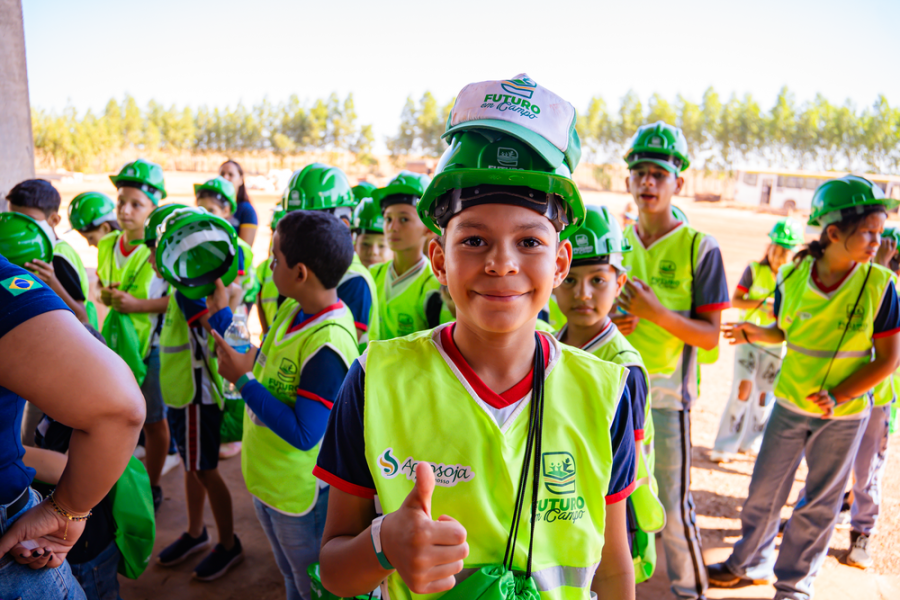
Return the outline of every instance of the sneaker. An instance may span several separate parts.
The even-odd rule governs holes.
[[[707,566],[707,571],[710,587],[727,588],[745,587],[755,585],[762,585],[769,584],[774,582],[774,577],[763,579],[752,579],[735,575],[727,566],[725,562],[712,564]]]
[[[852,519],[849,507],[846,510],[842,509],[837,518],[835,525],[835,529],[841,530],[845,530],[851,528],[851,521]]]
[[[182,465],[182,461],[178,455],[169,454],[166,457],[162,471],[161,476],[165,475],[172,470]]]
[[[151,486],[151,491],[154,510],[154,513],[157,513],[163,501],[163,496],[162,491],[160,486]]]
[[[712,450],[709,454],[709,460],[715,463],[721,463],[731,461],[733,454],[729,452],[717,450]]]
[[[157,557],[157,563],[162,566],[167,567],[176,565],[182,562],[192,555],[201,552],[210,546],[210,540],[205,527],[202,533],[198,538],[191,537],[188,533],[184,532],[180,538],[161,551]]]
[[[867,550],[867,545],[870,538],[866,535],[851,530],[851,547],[846,557],[846,563],[851,566],[863,569],[870,567],[873,563],[873,559]]]
[[[234,442],[224,443],[220,445],[219,454],[219,459],[227,459],[238,455],[241,451],[242,445],[241,441]]]
[[[234,547],[230,550],[226,550],[222,544],[217,544],[212,551],[196,568],[193,573],[193,577],[201,581],[212,581],[226,574],[229,569],[243,561],[244,555],[243,550],[239,539],[235,534],[234,539]]]

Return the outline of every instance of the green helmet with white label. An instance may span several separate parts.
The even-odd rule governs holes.
[[[142,190],[154,204],[158,205],[159,201],[168,197],[165,187],[162,167],[155,163],[143,159],[139,159],[125,165],[117,175],[111,175],[110,179],[117,189],[124,187],[132,187]]]
[[[431,180],[425,175],[403,170],[394,177],[385,187],[376,189],[372,193],[372,197],[379,205],[382,211],[389,206],[402,203],[411,205],[415,207],[427,188]]]
[[[180,209],[189,208],[185,205],[179,204],[167,204],[156,208],[149,214],[144,223],[144,233],[143,238],[131,241],[130,245],[135,246],[143,244],[151,245],[155,245],[157,238],[157,229],[162,223],[164,219],[174,211]]]
[[[371,198],[366,198],[357,207],[354,212],[354,216],[352,225],[353,229],[361,232],[384,233],[384,218],[378,202]]]
[[[612,264],[618,268],[622,268],[621,253],[632,252],[632,246],[630,242],[625,236],[618,221],[605,206],[587,208],[585,218],[583,223],[570,238],[573,249],[573,259],[572,266],[579,266],[589,264]]]
[[[821,185],[815,190],[811,203],[811,214],[807,224],[814,227],[823,227],[840,221],[854,214],[862,214],[868,206],[882,206],[886,211],[898,207],[898,201],[887,197],[879,186],[861,176],[847,175],[840,178],[827,181]]]
[[[226,203],[230,206],[232,215],[237,209],[237,205],[234,186],[231,182],[220,176],[199,184],[194,184],[194,190],[195,196],[198,200],[202,198],[212,198],[222,203]]]
[[[68,209],[68,218],[73,230],[81,231],[92,230],[104,222],[116,221],[116,203],[105,194],[98,192],[85,192],[76,196],[70,203]]]
[[[294,173],[283,195],[281,208],[286,212],[294,210],[327,210],[339,218],[343,217],[349,221],[352,215],[352,209],[356,204],[349,181],[341,169],[320,163],[313,163]]]
[[[804,240],[804,233],[802,225],[790,217],[779,219],[768,234],[772,242],[789,250],[793,250],[797,246],[803,244]]]
[[[681,129],[667,124],[661,120],[656,123],[641,126],[633,137],[625,156],[625,160],[629,169],[634,168],[637,164],[648,162],[664,168],[677,176],[690,165],[687,141]]]
[[[374,191],[377,190],[377,186],[371,182],[365,181],[360,181],[357,185],[352,188],[352,190],[357,206],[364,200],[368,198],[372,198]]]
[[[224,285],[229,286],[237,277],[239,264],[237,235],[233,227],[225,220],[215,216],[203,209],[189,207],[172,211],[162,222],[157,229],[156,263],[162,277],[189,299],[198,300],[210,295],[215,289],[215,281],[221,278]]]

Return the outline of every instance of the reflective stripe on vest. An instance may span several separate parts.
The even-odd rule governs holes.
[[[385,514],[398,510],[414,484],[414,465],[421,460],[431,462],[437,482],[432,501],[432,513],[453,515],[468,531],[469,554],[463,566],[470,569],[502,562],[512,518],[515,495],[522,469],[528,422],[527,399],[501,427],[485,409],[439,347],[441,327],[402,338],[370,342],[365,362],[365,449],[379,500]],[[588,599],[591,580],[602,553],[608,488],[612,465],[610,427],[625,384],[625,369],[553,341],[545,386],[544,428],[540,461],[541,475],[533,559],[534,576],[543,600]],[[391,600],[407,600],[413,596],[395,572],[387,580]],[[513,568],[524,571],[529,541],[527,535],[518,536]],[[526,493],[525,506],[530,506],[530,491]]]
[[[630,279],[638,278],[650,286],[663,306],[687,318],[691,317],[692,295],[691,266],[689,262],[692,244],[694,244],[695,265],[701,258],[701,248],[707,235],[697,232],[686,224],[682,224],[652,244],[650,248],[646,248],[631,225],[624,234],[632,243],[633,251],[623,255],[623,263]],[[628,340],[641,354],[646,368],[650,374],[668,376],[674,374],[682,358],[684,342],[659,326],[642,318],[633,332],[629,335]]]
[[[403,282],[404,288],[388,301],[387,290],[391,262],[373,265],[370,269],[377,291],[378,311],[377,333],[370,332],[369,340],[386,340],[411,334],[428,328],[425,312],[425,305],[430,294],[439,292],[440,284],[434,276],[426,259],[424,268],[411,281]]]
[[[812,282],[811,271],[815,264],[814,257],[807,257],[799,263],[788,264],[779,271],[779,282],[782,292],[777,326],[785,333],[787,351],[774,388],[776,397],[791,404],[803,413],[815,416],[821,415],[823,410],[805,398],[823,388],[823,380],[828,372],[824,387],[825,391],[833,388],[861,367],[872,360],[874,321],[888,285],[892,285],[891,273],[883,267],[857,264],[838,289],[826,295]],[[868,393],[835,407],[834,418],[850,417],[866,412],[870,403]],[[871,272],[860,297],[860,292],[870,267]],[[859,302],[854,315],[850,314],[858,298]],[[836,350],[837,354],[829,371]]]
[[[160,348],[160,386],[165,405],[180,409],[196,400],[196,384],[195,371],[200,368],[203,379],[203,394],[215,401],[219,408],[224,408],[223,381],[217,370],[217,363],[213,336],[207,335],[199,341],[207,345],[203,358],[196,357],[189,325],[176,301],[175,294],[170,294],[159,342]]]
[[[298,331],[287,333],[301,307],[294,300],[288,299],[281,306],[257,356],[253,371],[254,376],[275,398],[293,408],[295,404],[303,365],[325,345],[340,355],[347,367],[359,355],[353,318],[348,308],[344,305],[308,323]],[[297,516],[306,514],[314,508],[318,495],[318,483],[312,473],[319,450],[319,444],[309,450],[300,450],[281,438],[262,423],[247,406],[244,416],[241,461],[242,470],[248,491],[263,503],[283,513]]]

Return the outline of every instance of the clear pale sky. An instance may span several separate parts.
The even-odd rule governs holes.
[[[522,72],[569,100],[582,112],[592,95],[602,95],[613,110],[627,90],[634,88],[645,102],[654,91],[672,100],[678,92],[697,102],[710,84],[723,96],[751,92],[766,110],[786,83],[802,102],[820,92],[837,104],[849,98],[861,108],[883,93],[892,104],[900,103],[900,47],[896,30],[900,20],[900,0],[819,1],[757,0],[753,2],[653,0],[638,2],[533,0],[416,2],[410,1],[191,1],[23,0],[28,71],[32,106],[60,110],[69,103],[80,109],[102,109],[109,99],[131,93],[142,106],[150,99],[180,106],[252,104],[266,97],[276,103],[295,93],[305,100],[353,91],[361,123],[373,123],[379,145],[396,130],[404,100],[430,90],[444,103],[468,82],[511,77]]]

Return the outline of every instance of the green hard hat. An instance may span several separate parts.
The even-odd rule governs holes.
[[[283,218],[286,213],[283,209],[278,206],[273,211],[273,212],[270,224],[270,229],[274,232],[277,227],[279,221]]]
[[[167,197],[162,168],[157,164],[141,158],[125,165],[117,175],[111,175],[110,179],[117,189],[121,187],[134,187],[143,191],[156,204]]]
[[[130,242],[130,245],[135,246],[150,243],[155,243],[157,240],[157,229],[164,219],[175,210],[180,209],[189,208],[185,205],[179,204],[168,204],[156,208],[149,214],[144,223],[144,234],[142,239],[137,239]]]
[[[571,238],[573,249],[573,262],[591,259],[600,259],[616,253],[623,253],[632,251],[632,244],[624,235],[618,221],[604,205],[600,207],[588,207],[582,225],[576,230]],[[615,262],[620,262],[616,266],[621,266],[620,260]]]
[[[422,197],[431,180],[426,175],[414,173],[407,170],[403,170],[383,188],[379,188],[372,192],[372,198],[379,203],[381,209],[384,210],[387,206],[398,203],[405,203],[415,206]],[[383,200],[392,196],[397,196],[397,198],[391,198],[387,203]]]
[[[667,124],[661,120],[653,124],[642,125],[632,138],[625,156],[625,160],[629,169],[642,162],[649,162],[664,168],[676,175],[688,168],[689,164],[687,141],[681,129]]]
[[[807,224],[816,227],[823,227],[841,220],[845,216],[841,212],[854,207],[860,214],[865,206],[882,205],[887,211],[897,207],[900,202],[886,197],[880,187],[865,178],[853,175],[848,175],[837,179],[829,180],[821,185],[815,190],[811,203],[811,214]]]
[[[337,168],[320,163],[313,163],[298,171],[294,172],[283,195],[281,207],[286,213],[295,210],[324,210],[348,207],[352,209],[355,205],[354,197],[348,180],[343,171]]]
[[[384,218],[379,203],[371,198],[365,198],[357,207],[354,212],[353,221],[352,225],[355,230],[365,231],[379,233],[384,233]]]
[[[237,205],[234,186],[231,182],[220,176],[207,181],[202,184],[194,184],[194,193],[196,198],[207,197],[212,197],[228,203],[231,207],[232,215],[237,209]]]
[[[116,203],[106,195],[99,192],[84,192],[73,198],[68,207],[68,217],[71,225],[71,229],[80,231],[97,226],[104,222],[116,220]]]
[[[890,239],[894,241],[898,245],[898,249],[900,249],[900,228],[892,227],[886,227],[882,234],[882,239]]]
[[[685,224],[689,224],[689,221],[686,215],[681,208],[673,204],[671,206],[672,214],[676,219],[685,223]]]
[[[374,191],[377,190],[377,186],[370,182],[366,181],[362,181],[352,188],[353,195],[358,206],[364,199],[371,198]]]
[[[471,129],[454,134],[436,169],[436,173],[417,206],[419,217],[433,231],[439,234],[451,217],[461,210],[464,202],[473,201],[482,204],[474,196],[495,191],[497,187],[528,195],[529,202],[535,207],[546,206],[546,214],[561,232],[563,239],[574,233],[584,219],[585,207],[566,160],[554,168],[533,148],[517,138],[491,130]],[[459,190],[473,197],[462,198],[462,193],[446,194],[453,190]],[[559,211],[554,195],[562,201],[563,211]]]
[[[238,272],[238,245],[236,231],[227,221],[213,215],[201,208],[188,207],[172,211],[162,222],[157,229],[156,263],[159,270],[164,279],[189,299],[198,300],[210,295],[215,289],[215,281],[220,278],[227,287],[236,279]]]
[[[0,217],[0,254],[10,262],[20,267],[33,260],[41,260],[47,263],[51,263],[53,259],[53,243],[37,221],[26,215],[12,212],[1,212]]]
[[[804,243],[804,233],[802,225],[798,222],[791,218],[784,218],[778,220],[768,235],[773,243],[791,250],[797,246]]]

